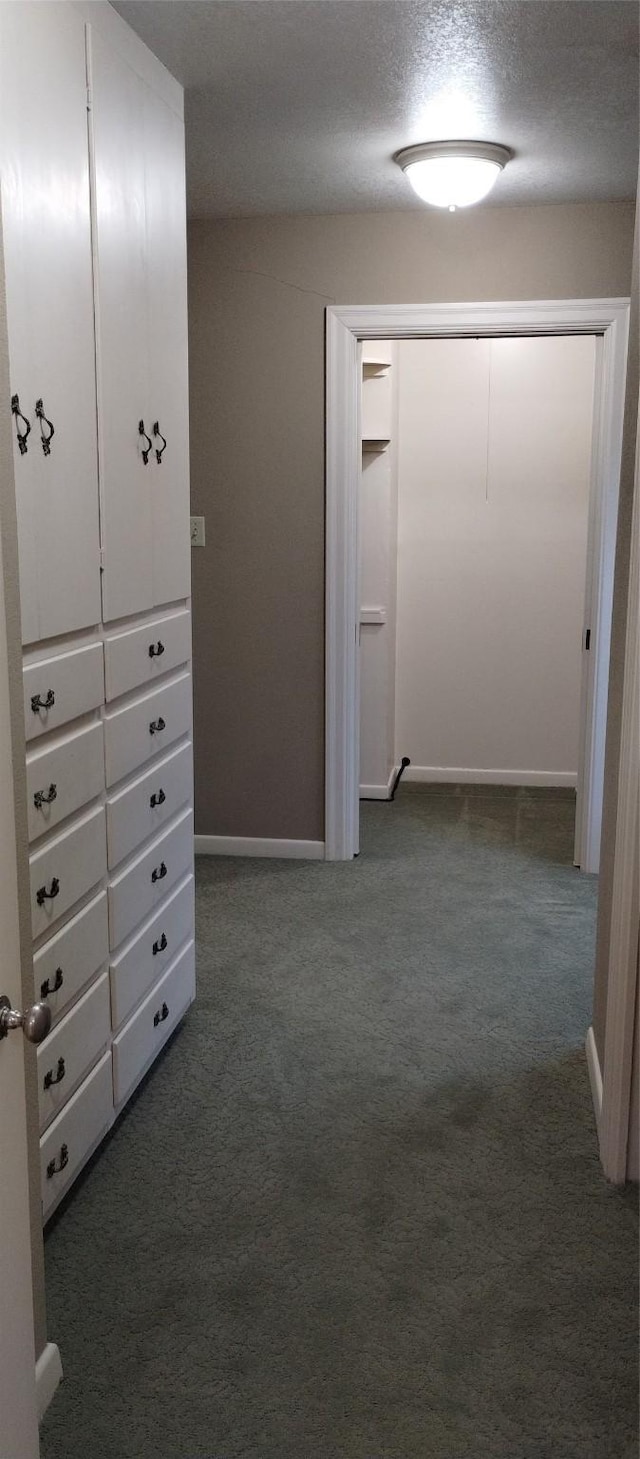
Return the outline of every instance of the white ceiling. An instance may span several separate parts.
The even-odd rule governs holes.
[[[501,142],[515,149],[515,157],[497,183],[492,198],[495,205],[617,199],[635,196],[638,147],[638,0],[312,0],[117,0],[115,7],[186,88],[188,195],[191,216],[227,217],[263,214],[421,208],[391,156],[400,147],[435,138],[468,137]]]

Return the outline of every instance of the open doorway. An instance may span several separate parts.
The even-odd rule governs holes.
[[[326,858],[349,859],[358,852],[359,800],[359,655],[360,621],[358,500],[361,466],[360,392],[362,341],[511,337],[516,336],[597,335],[593,413],[590,506],[587,551],[585,630],[589,630],[581,693],[580,762],[584,788],[578,836],[578,862],[584,870],[597,871],[600,835],[613,574],[629,310],[627,300],[334,308],[327,310],[327,557]]]
[[[585,594],[596,364],[601,335],[528,335],[365,342],[362,347],[362,468],[359,497],[360,657],[360,800],[390,800],[402,769],[408,782],[445,787],[532,789],[561,804],[567,826],[582,803],[584,770],[580,732],[583,659],[591,650]],[[573,859],[581,864],[579,833]]]

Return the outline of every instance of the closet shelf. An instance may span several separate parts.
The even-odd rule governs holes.
[[[390,437],[378,438],[364,437],[362,440],[362,450],[364,454],[370,454],[381,453],[387,450],[390,443]]]

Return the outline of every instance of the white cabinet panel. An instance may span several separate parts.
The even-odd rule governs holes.
[[[188,742],[160,761],[122,790],[109,797],[107,804],[107,837],[109,866],[114,867],[147,839],[158,832],[184,806],[192,799],[193,781],[192,758],[192,744]]]
[[[171,887],[193,868],[193,816],[189,811],[159,837],[122,872],[113,878],[108,889],[110,942],[112,948],[117,947],[132,931],[164,898]]]
[[[37,1051],[37,1070],[40,1125],[41,1130],[57,1115],[84,1076],[107,1047],[111,1031],[109,985],[109,974],[105,971],[60,1022]]]
[[[105,746],[106,784],[111,786],[191,729],[191,675],[184,674],[137,699],[125,706],[105,715]]]
[[[27,741],[53,730],[101,705],[104,699],[103,643],[93,643],[80,648],[25,664],[23,674],[25,733]]]
[[[98,796],[104,786],[104,749],[102,724],[97,721],[83,728],[60,738],[54,743],[47,742],[46,748],[35,748],[27,757],[27,806],[29,838],[34,840]]]
[[[25,644],[97,623],[100,617],[100,581],[92,260],[87,131],[84,24],[72,5],[33,3],[0,5],[0,153],[11,385],[31,426],[26,453],[15,452],[23,638]],[[51,428],[35,416],[38,400],[55,430],[47,454],[42,448]]]
[[[41,1184],[43,1214],[45,1221],[113,1120],[112,1058],[110,1050],[99,1062],[49,1127],[40,1142]]]
[[[158,95],[145,88],[145,198],[147,225],[147,300],[150,347],[150,399],[152,432],[155,424],[162,435],[154,436],[152,491],[153,529],[153,604],[175,601],[190,594],[190,565],[188,423],[188,361],[186,231],[183,122]]]
[[[175,958],[182,945],[193,935],[194,913],[194,878],[190,875],[162,904],[153,915],[119,953],[112,956],[110,969],[112,1014],[114,1028],[119,1028],[151,987]]]
[[[34,991],[36,1000],[46,999],[52,1011],[54,1022],[109,957],[107,899],[106,891],[101,891],[34,954]]]
[[[34,939],[44,933],[94,886],[106,872],[105,807],[99,806],[72,824],[70,828],[48,840],[44,846],[30,854],[31,912],[32,928]]]
[[[154,619],[144,624],[107,636],[105,643],[105,675],[106,699],[110,701],[168,672],[191,659],[191,623],[188,608]]]
[[[128,1096],[146,1068],[159,1051],[195,997],[195,943],[190,942],[173,965],[156,985],[138,1011],[113,1042],[113,1070],[114,1100],[116,1107]]]
[[[90,27],[89,49],[92,105],[91,115],[96,259],[95,279],[98,353],[99,438],[104,569],[102,577],[103,617],[108,621],[150,608],[154,605],[152,486],[155,456],[144,462],[145,438],[139,434],[139,421],[150,430],[145,181],[144,83]]]

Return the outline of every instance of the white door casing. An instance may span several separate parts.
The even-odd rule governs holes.
[[[326,747],[325,850],[327,860],[349,859],[357,852],[359,711],[357,625],[358,592],[357,505],[360,470],[358,340],[496,335],[589,333],[602,335],[594,411],[592,503],[587,562],[585,629],[590,628],[590,648],[584,652],[583,698],[584,718],[578,785],[582,804],[576,860],[584,871],[597,871],[599,855],[613,581],[629,314],[628,299],[428,305],[334,307],[327,309],[326,456]]]
[[[0,1422],[0,1449],[3,1459],[38,1459],[34,1331],[28,1171],[24,1041],[18,1031],[0,1041],[0,1368],[3,1398]],[[2,848],[2,874],[0,878],[0,993],[7,996],[15,1007],[20,1007],[22,998],[18,892],[18,876],[27,877],[26,846],[22,868],[18,868],[11,723],[11,692],[16,693],[20,650],[17,575],[17,534],[13,512],[5,509],[13,494],[13,476],[7,414],[0,425],[0,844]],[[1,241],[0,237],[0,393],[5,401],[8,386]],[[10,562],[13,593],[6,592]],[[10,662],[15,672],[10,676]]]

